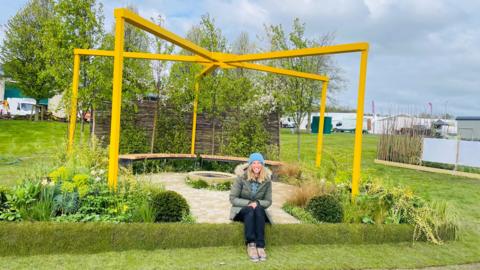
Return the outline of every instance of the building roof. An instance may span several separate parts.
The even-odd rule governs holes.
[[[463,121],[474,120],[480,121],[480,116],[460,116],[456,118],[457,122],[459,120]]]

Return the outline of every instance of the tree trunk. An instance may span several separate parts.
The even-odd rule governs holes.
[[[80,135],[81,141],[80,143],[84,142],[83,141],[84,125],[84,116],[85,114],[82,110],[81,116],[81,120],[80,118],[81,124]]]
[[[217,118],[213,117],[212,122],[212,138],[211,142],[212,140],[211,154],[214,155],[215,153],[215,119]]]
[[[153,124],[152,130],[151,139],[150,153],[153,153],[154,151],[155,140],[157,124],[159,106],[160,94],[156,102],[154,115]]]
[[[300,128],[298,124],[296,128],[297,130],[297,158],[299,162],[301,158],[301,149],[300,144],[301,146]]]
[[[301,139],[300,126],[302,118],[303,112],[299,111],[301,112],[297,112],[295,117],[297,124],[296,122],[297,138],[297,158],[299,162],[301,158]]]
[[[307,125],[306,127],[307,133],[311,133],[311,113],[312,112],[308,111],[307,116]]]
[[[34,108],[35,106],[35,114],[34,121],[38,121],[39,119],[39,111],[37,106],[35,104]]]
[[[90,131],[90,137],[91,141],[93,141],[95,136],[95,126],[96,120],[95,122],[96,115],[95,117],[96,112],[92,104],[91,109],[91,114]]]

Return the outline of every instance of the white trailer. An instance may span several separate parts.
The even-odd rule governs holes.
[[[29,98],[7,98],[8,106],[8,108],[5,108],[5,106],[2,106],[2,114],[9,114],[12,116],[23,116],[33,114],[35,113],[35,108],[33,107],[37,104],[36,103],[35,99]]]

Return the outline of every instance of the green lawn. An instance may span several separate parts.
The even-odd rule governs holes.
[[[21,120],[0,120],[0,184],[7,185],[14,185],[28,170],[32,170],[36,167],[40,169],[51,164],[57,153],[64,150],[66,146],[67,136],[67,123],[43,121],[45,122],[37,122]]]
[[[452,204],[458,211],[461,230],[460,240],[437,246],[429,243],[369,245],[336,245],[306,246],[302,245],[273,247],[269,250],[270,258],[268,262],[255,265],[248,261],[242,247],[218,247],[194,249],[174,249],[166,250],[114,252],[95,254],[77,254],[45,255],[22,257],[2,257],[1,268],[12,269],[30,268],[34,265],[40,269],[63,268],[67,269],[90,268],[105,268],[128,269],[132,268],[151,269],[236,269],[249,267],[263,269],[344,269],[379,268],[400,268],[471,263],[480,261],[480,180],[476,180],[378,165],[373,162],[376,154],[377,136],[365,135],[363,143],[362,167],[363,177],[380,177],[387,185],[399,185],[410,186],[415,192],[428,199],[445,200]],[[39,162],[48,162],[49,157],[54,156],[59,146],[63,145],[66,135],[66,124],[49,122],[37,123],[25,121],[0,121],[0,157],[10,160],[21,159],[18,163],[9,165],[4,162],[0,164],[0,184],[12,184],[21,174],[23,170],[29,169]],[[350,171],[352,164],[353,134],[332,134],[325,137],[325,148],[323,164],[329,164],[334,156],[339,170]],[[317,174],[314,164],[316,137],[310,134],[302,134],[302,159],[300,163],[307,173]],[[296,161],[296,136],[282,130],[281,137],[281,160],[292,162]]]

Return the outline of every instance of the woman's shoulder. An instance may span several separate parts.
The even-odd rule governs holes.
[[[246,171],[249,165],[248,163],[243,163],[238,165],[237,165],[234,170],[234,174],[238,177],[236,178],[244,177],[246,173]]]

